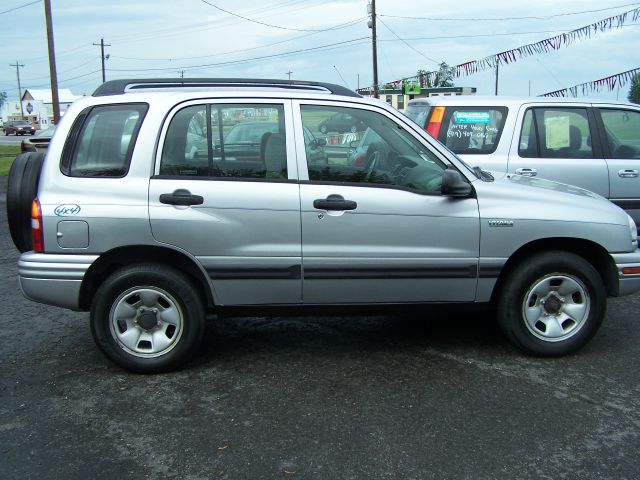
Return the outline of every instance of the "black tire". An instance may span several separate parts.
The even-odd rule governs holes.
[[[108,358],[121,367],[135,373],[157,373],[177,369],[193,356],[201,343],[205,326],[204,302],[195,285],[183,274],[177,270],[163,265],[150,263],[133,265],[114,272],[98,289],[92,303],[90,317],[91,330],[95,343]],[[166,342],[166,347],[160,348]]]
[[[498,323],[508,339],[519,348],[532,355],[544,357],[556,357],[570,354],[585,345],[597,332],[604,318],[606,307],[606,292],[602,279],[593,266],[580,256],[568,252],[552,251],[530,257],[514,267],[503,281],[497,304]]]
[[[37,194],[40,175],[45,154],[30,152],[18,155],[13,162],[9,171],[6,206],[7,210],[7,219],[12,240],[17,249],[21,252],[31,251],[32,247],[31,218],[31,209],[32,203]]]

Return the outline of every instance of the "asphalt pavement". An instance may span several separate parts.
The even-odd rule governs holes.
[[[0,178],[0,365],[0,478],[5,479],[329,479],[640,479],[640,354],[639,295],[610,300],[607,317],[598,335],[577,354],[559,359],[537,359],[519,353],[506,342],[487,311],[475,314],[466,309],[435,309],[420,313],[382,316],[212,319],[199,357],[180,372],[151,376],[129,374],[111,364],[94,346],[88,327],[88,315],[33,303],[22,297],[17,281],[16,252],[7,234],[5,206],[6,178]]]

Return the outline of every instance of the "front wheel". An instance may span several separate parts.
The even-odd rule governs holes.
[[[515,266],[502,283],[503,287],[497,303],[498,321],[505,335],[519,348],[530,354],[547,357],[561,356],[574,352],[588,342],[595,334],[603,321],[606,309],[606,292],[601,277],[591,264],[575,254],[557,251],[538,254]]]
[[[176,369],[193,356],[202,339],[205,323],[204,303],[192,282],[179,271],[159,264],[140,264],[120,269],[112,274],[101,286],[96,293],[91,309],[90,321],[93,338],[105,355],[121,367],[136,373],[155,373]]]

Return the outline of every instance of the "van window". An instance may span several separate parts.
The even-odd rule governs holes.
[[[456,154],[491,154],[496,150],[504,125],[508,110],[506,107],[497,107],[489,106],[485,107],[447,106],[444,115],[438,139]]]

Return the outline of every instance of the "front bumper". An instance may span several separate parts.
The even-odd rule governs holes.
[[[18,262],[19,278],[21,288],[25,297],[38,302],[71,309],[78,310],[80,305],[79,298],[80,290],[84,276],[91,265],[98,257],[94,255],[65,255],[43,254],[28,252],[21,255]]]
[[[640,291],[640,273],[625,273],[625,271],[640,271],[640,250],[636,250],[635,252],[616,254],[611,254],[616,264],[618,275],[619,289],[618,296],[628,295]]]

